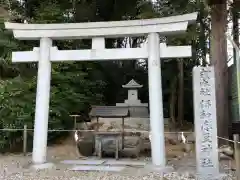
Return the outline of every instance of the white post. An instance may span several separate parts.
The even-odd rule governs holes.
[[[158,33],[150,33],[148,36],[148,51],[149,55],[148,60],[148,65],[149,87],[149,94],[150,116],[151,138],[152,160],[153,165],[165,167],[166,166],[165,153],[164,129],[164,127],[163,106],[162,99],[162,84],[160,57],[160,46],[159,37]]]
[[[49,106],[50,92],[51,70],[50,53],[50,49],[52,46],[52,40],[49,38],[41,38],[40,41],[39,61],[38,64],[38,72],[36,101],[35,116],[34,133],[33,148],[33,152],[32,159],[34,164],[41,164],[46,162],[47,142],[48,126]]]

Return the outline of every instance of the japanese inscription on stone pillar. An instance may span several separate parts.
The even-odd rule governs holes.
[[[218,149],[217,138],[217,133],[216,110],[216,105],[215,88],[214,67],[194,67],[193,72],[193,77],[194,111],[195,134],[196,138],[196,154],[197,170],[199,174],[204,175],[217,175],[219,172]]]

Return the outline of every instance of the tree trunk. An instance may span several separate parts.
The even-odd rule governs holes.
[[[177,83],[177,79],[178,78],[174,77],[171,83],[171,89],[169,102],[170,108],[169,106],[170,119],[169,126],[170,124],[169,128],[175,130],[176,130],[176,120],[175,115],[176,99],[176,95]]]
[[[201,56],[202,64],[204,66],[209,63],[206,60],[207,49],[206,44],[206,30],[204,21],[203,21],[205,17],[204,14],[205,8],[204,3],[200,1],[199,8],[200,8],[199,11],[199,22],[200,26],[199,43],[199,48]]]
[[[237,2],[238,1],[234,0],[232,6],[232,15],[233,27],[232,31],[233,35],[233,39],[237,46],[239,46],[239,32],[238,17]],[[234,64],[236,65],[236,51],[234,47],[233,49],[233,53],[234,57],[233,56],[234,60]]]
[[[211,64],[214,66],[215,70],[216,97],[217,116],[217,120],[218,136],[224,137],[228,137],[229,118],[228,105],[228,77],[227,54],[227,44],[226,37],[225,33],[227,29],[227,9],[226,2],[222,2],[222,4],[211,5],[211,45],[210,49],[211,57]],[[226,144],[226,142],[219,141],[219,144]]]
[[[178,67],[179,71],[178,82],[179,83],[178,86],[178,123],[181,125],[179,126],[183,126],[184,114],[184,101],[183,103],[184,99],[184,76],[183,65],[183,61],[181,58],[178,62]]]

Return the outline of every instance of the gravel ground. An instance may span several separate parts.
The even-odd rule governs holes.
[[[168,163],[173,166],[178,172],[171,173],[163,175],[156,173],[148,173],[140,168],[129,167],[122,172],[114,173],[92,172],[72,171],[66,170],[70,167],[59,163],[62,160],[72,159],[76,158],[75,147],[71,145],[71,142],[67,143],[64,143],[64,145],[51,147],[48,148],[48,160],[55,163],[56,167],[52,169],[38,171],[30,170],[29,166],[31,162],[31,154],[25,157],[22,155],[15,155],[11,154],[5,155],[0,155],[0,180],[64,180],[136,180],[176,180],[194,180],[193,176],[195,169],[195,161],[194,154],[191,156],[186,156],[185,158],[172,160]],[[233,174],[228,176],[227,180],[235,180],[233,172],[229,170],[225,170],[226,173]],[[229,167],[229,162],[221,163],[221,169],[225,169]],[[148,157],[147,161],[151,160]],[[168,156],[169,159],[172,156]],[[191,174],[188,172],[192,172]]]
[[[194,176],[190,174],[186,174],[186,173],[182,174],[176,173],[176,172],[163,175],[156,173],[150,173],[146,175],[138,175],[132,176],[122,175],[114,173],[89,172],[83,172],[63,171],[51,170],[45,171],[47,170],[43,171],[27,173],[19,173],[12,175],[6,176],[2,179],[13,180],[64,180],[162,180],[195,180]],[[223,179],[229,180],[233,180],[235,179],[231,177],[233,176],[229,176]]]
[[[0,179],[5,180],[136,180],[162,180],[160,179],[167,180],[194,180],[195,178],[189,173],[185,171],[181,170],[181,172],[176,172],[163,175],[156,173],[147,173],[142,170],[144,169],[130,167],[123,172],[111,173],[95,172],[91,172],[71,171],[67,170],[67,167],[58,165],[56,168],[45,170],[35,171],[28,168],[30,163],[31,156],[24,157],[21,155],[8,155],[6,156],[0,156]],[[226,180],[235,180],[230,174]],[[180,164],[176,164],[176,166],[180,166]]]
[[[49,172],[45,171],[41,171],[33,174],[16,174],[11,176],[5,177],[5,179],[10,180],[51,180],[100,180],[138,180],[158,180],[162,178],[159,178],[163,176],[159,175],[161,174],[153,173],[143,176],[130,176],[115,174],[108,173],[88,172],[77,172],[63,171],[65,172],[53,171]],[[176,179],[176,174],[175,177],[171,178],[172,179]],[[163,178],[162,179],[166,179],[167,178]],[[185,178],[180,178],[183,179]]]

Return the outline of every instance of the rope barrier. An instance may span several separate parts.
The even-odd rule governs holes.
[[[88,132],[92,132],[95,130],[72,130],[74,129],[70,130],[58,129],[49,129],[48,132],[69,132],[73,131],[76,132],[74,131]],[[25,131],[23,130],[30,131],[34,131],[34,129],[0,129],[0,131]]]
[[[228,141],[234,143],[235,143],[235,142],[236,141],[225,138],[217,136],[218,138],[223,140]],[[239,145],[240,143],[240,142],[237,142]]]
[[[94,130],[76,130],[70,129],[72,130],[56,129],[49,129],[48,132],[76,132],[74,131],[81,132],[97,132]],[[179,133],[187,134],[191,134],[195,132],[187,131],[176,131],[174,132],[164,132],[164,134],[181,134]],[[6,128],[4,129],[0,129],[0,131],[25,131],[23,130],[30,131],[34,131],[34,129],[14,129]],[[149,133],[149,131],[145,130],[125,130],[125,132],[142,133]],[[217,136],[218,139],[221,139],[229,142],[236,143],[234,142],[236,141],[225,138]],[[102,133],[107,132],[105,133],[114,132],[119,132],[117,131],[101,131]],[[236,142],[239,144],[240,144],[240,142]]]
[[[97,130],[81,130],[75,129],[77,130],[71,129],[72,130],[58,129],[49,129],[48,132],[74,132],[76,131],[81,132],[94,132]],[[23,130],[30,131],[34,131],[34,129],[17,129],[3,128],[5,129],[0,129],[0,131],[25,131]],[[172,131],[170,132],[163,132],[166,134],[174,134],[179,133],[190,134],[195,132],[189,131],[178,131],[172,132]],[[149,133],[149,131],[145,130],[127,130],[125,129],[126,132],[134,132],[138,133],[136,132],[143,133]],[[99,131],[102,132],[116,132],[114,131]]]

